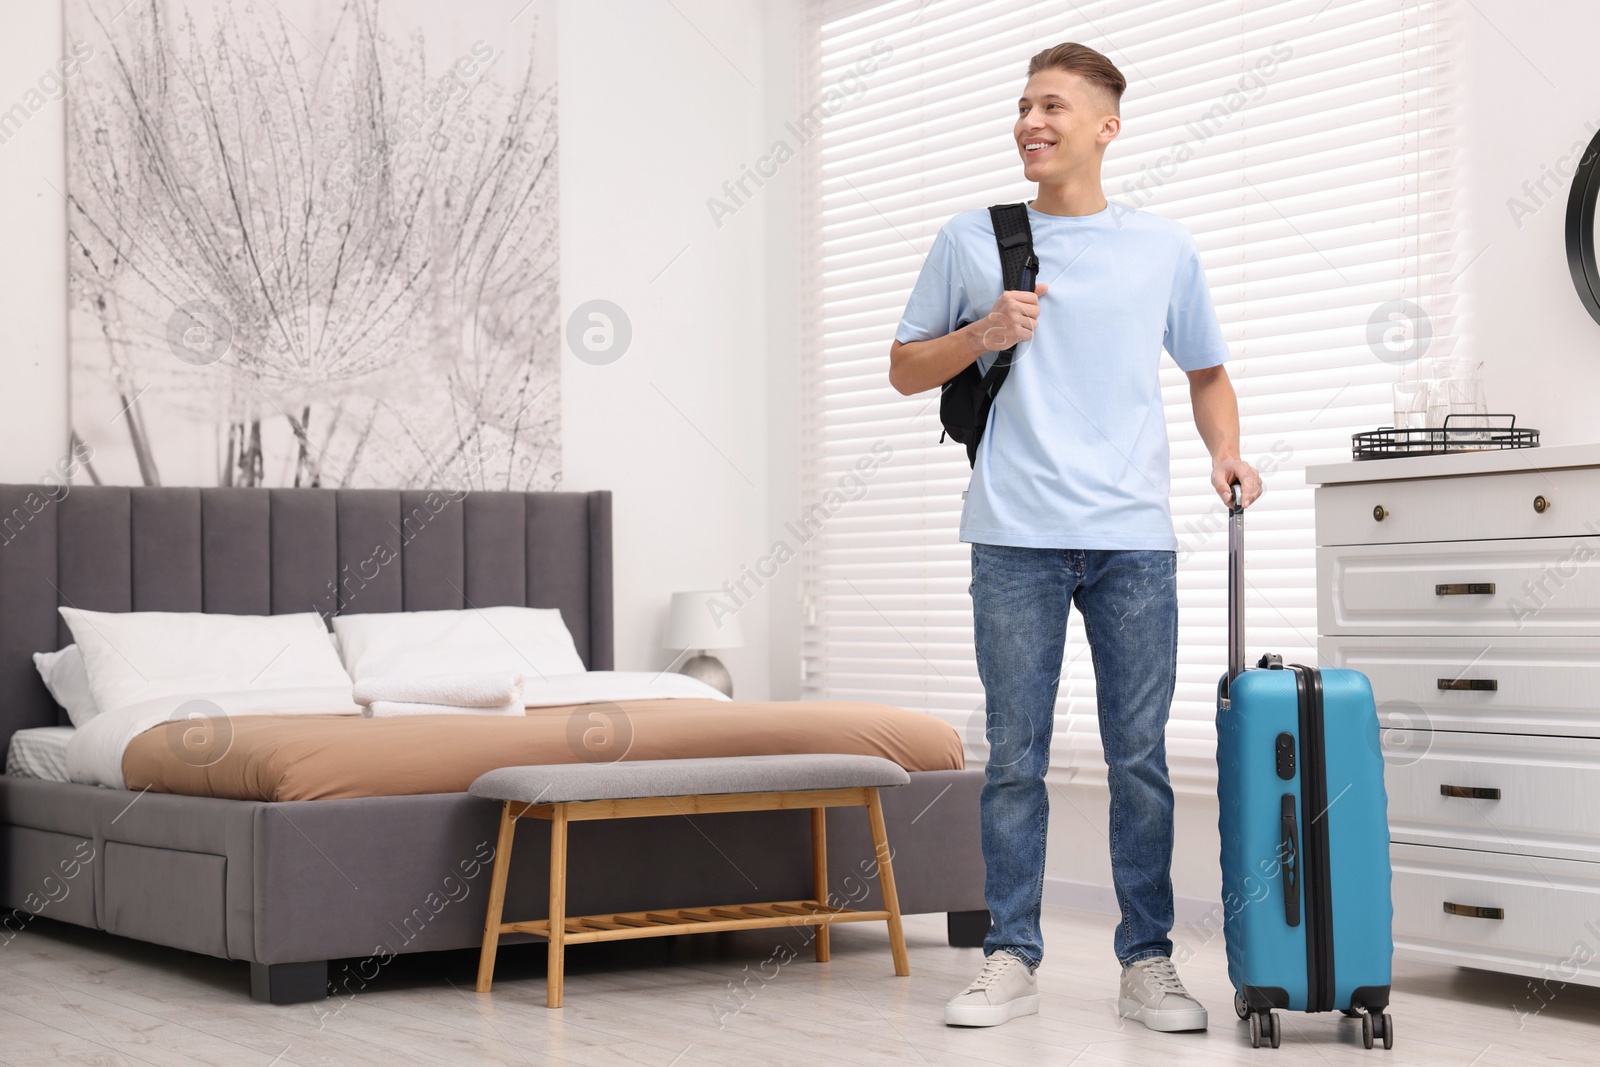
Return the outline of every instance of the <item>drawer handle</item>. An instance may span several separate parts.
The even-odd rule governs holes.
[[[1496,787],[1473,787],[1441,784],[1440,792],[1443,797],[1470,799],[1501,800],[1501,790]]]
[[[1505,916],[1502,908],[1457,904],[1446,900],[1443,904],[1443,910],[1447,914],[1473,918],[1496,920],[1503,920]]]
[[[1459,678],[1455,679],[1437,678],[1437,689],[1442,690],[1497,691],[1497,680],[1490,678]]]
[[[1381,505],[1375,505],[1372,512],[1372,515],[1375,521],[1382,522],[1388,516],[1389,512]]]
[[[1437,596],[1460,595],[1473,595],[1486,594],[1491,595],[1495,593],[1495,582],[1480,583],[1441,583],[1435,585],[1435,592]]]
[[[1552,506],[1550,501],[1544,495],[1539,495],[1534,498],[1533,507],[1536,513],[1542,514]]]

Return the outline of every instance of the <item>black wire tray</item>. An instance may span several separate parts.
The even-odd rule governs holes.
[[[1447,415],[1442,427],[1402,428],[1384,427],[1351,435],[1353,458],[1359,460],[1533,447],[1539,447],[1539,430],[1515,427],[1515,416],[1511,414],[1487,414],[1483,415]],[[1471,425],[1452,424],[1452,420],[1471,420]],[[1492,420],[1506,420],[1502,426]]]

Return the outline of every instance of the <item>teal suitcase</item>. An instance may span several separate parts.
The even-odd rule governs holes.
[[[1389,834],[1378,718],[1369,679],[1355,670],[1282,664],[1277,655],[1262,655],[1256,669],[1244,669],[1242,512],[1237,484],[1229,518],[1229,666],[1218,687],[1217,754],[1225,942],[1236,1013],[1250,1024],[1252,1046],[1281,1044],[1281,1022],[1274,1009],[1308,1012],[1340,1011],[1361,1022],[1365,1047],[1393,1048],[1394,1030],[1388,1008],[1393,947]]]

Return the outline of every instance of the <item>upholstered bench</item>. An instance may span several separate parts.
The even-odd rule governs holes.
[[[815,957],[820,963],[829,960],[828,930],[831,923],[886,920],[896,975],[910,974],[878,787],[908,784],[908,772],[886,758],[846,754],[805,754],[505,767],[483,774],[470,785],[471,795],[503,802],[476,989],[488,992],[501,934],[528,933],[548,939],[547,1005],[561,1007],[565,947],[569,944],[754,928],[816,926]],[[567,824],[577,821],[763,810],[810,809],[813,886],[812,899],[567,917],[565,913]],[[827,807],[866,806],[884,905],[883,910],[859,910],[837,905],[829,900],[824,816]],[[551,823],[548,919],[502,922],[502,913],[516,822],[522,818],[543,818]]]

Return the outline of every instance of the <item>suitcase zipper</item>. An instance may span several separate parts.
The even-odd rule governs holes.
[[[1303,854],[1300,874],[1306,897],[1307,1012],[1332,1011],[1335,991],[1332,924],[1326,766],[1322,681],[1318,669],[1296,664],[1295,668],[1300,718],[1301,752],[1301,834]]]

